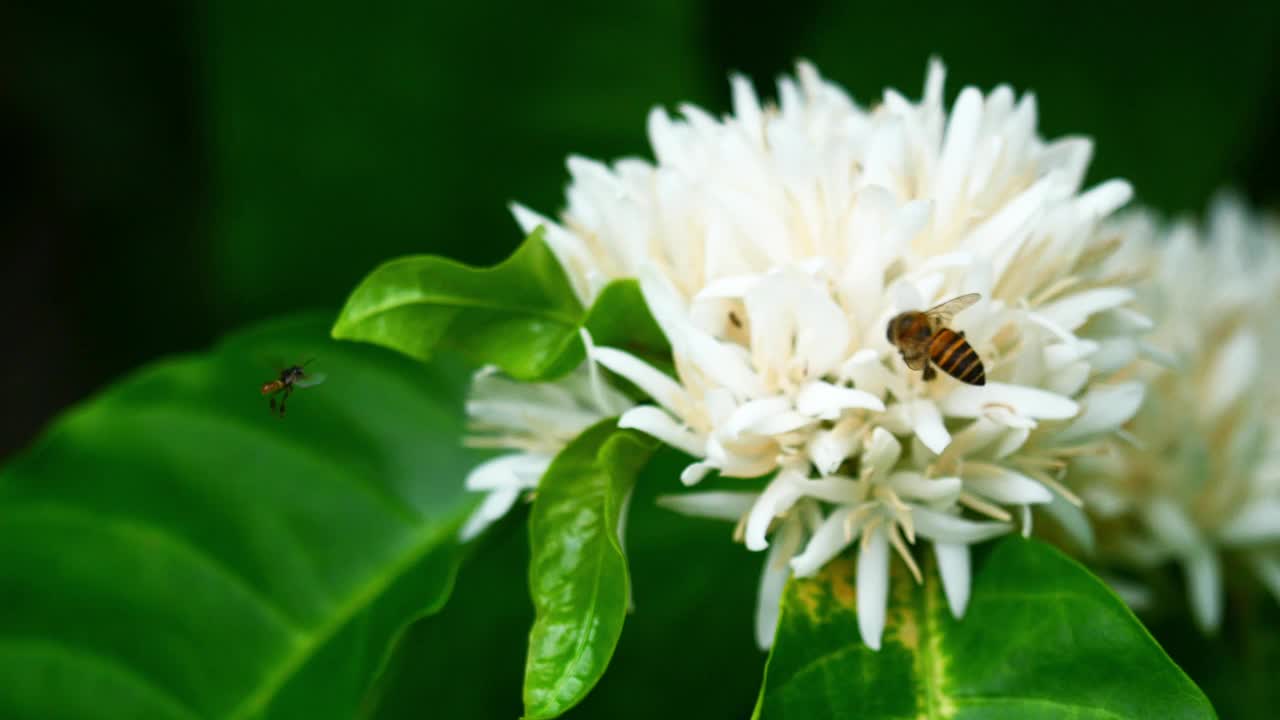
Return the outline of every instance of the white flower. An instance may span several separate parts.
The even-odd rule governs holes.
[[[534,489],[558,452],[584,430],[605,419],[623,412],[633,404],[628,398],[602,381],[597,368],[589,362],[559,381],[532,384],[520,383],[499,374],[495,368],[485,368],[475,373],[466,407],[472,433],[464,442],[471,447],[508,449],[514,451],[485,461],[471,471],[465,481],[467,489],[488,494],[459,532],[462,540],[469,540],[506,514],[521,495]]]
[[[1156,269],[1140,294],[1140,304],[1158,323],[1149,338],[1150,355],[1164,365],[1142,364],[1132,369],[1150,382],[1149,399],[1127,428],[1130,442],[1115,444],[1115,452],[1103,457],[1081,459],[1081,478],[1096,480],[1082,489],[1100,522],[1099,547],[1105,559],[1141,569],[1174,560],[1186,574],[1192,612],[1201,629],[1213,630],[1221,623],[1223,599],[1221,554],[1234,551],[1255,568],[1264,584],[1280,599],[1280,411],[1280,368],[1272,359],[1280,356],[1280,326],[1273,313],[1280,300],[1280,224],[1250,215],[1239,202],[1224,196],[1214,204],[1203,232],[1185,223],[1158,234],[1151,219],[1139,215],[1129,219],[1130,234],[1144,238],[1123,261]]]
[[[698,458],[681,476],[691,486],[713,471],[728,477],[775,476],[744,512],[740,534],[749,550],[771,549],[758,612],[762,628],[776,615],[781,558],[795,574],[809,575],[856,541],[860,546],[857,577],[861,631],[868,646],[879,647],[885,612],[890,547],[920,577],[911,546],[918,535],[933,541],[952,611],[960,617],[968,597],[968,546],[1020,525],[1029,533],[1032,504],[1049,508],[1069,525],[1082,523],[1078,499],[1060,483],[1067,457],[1084,452],[1129,417],[1142,387],[1098,382],[1136,353],[1135,334],[1146,326],[1125,306],[1134,297],[1125,277],[1103,266],[1119,239],[1099,232],[1098,223],[1131,196],[1127,183],[1115,180],[1080,193],[1092,143],[1080,137],[1046,142],[1037,137],[1035,100],[1001,85],[988,95],[965,87],[949,114],[942,105],[943,66],[934,62],[920,104],[889,90],[875,109],[864,109],[802,62],[796,78],[780,80],[778,107],[760,105],[746,79],[733,78],[734,114],[721,120],[685,105],[678,120],[657,109],[648,118],[656,162],[626,159],[612,166],[570,157],[571,184],[562,224],[516,206],[514,214],[527,231],[540,224],[584,302],[614,277],[639,276],[646,303],[673,346],[675,378],[616,348],[595,348],[592,358],[645,391],[655,402],[624,413],[619,424],[644,431]],[[979,388],[942,376],[929,383],[907,366],[885,335],[889,319],[974,291],[982,300],[953,319],[981,357],[990,382]],[[710,498],[680,500],[678,508],[725,516]]]

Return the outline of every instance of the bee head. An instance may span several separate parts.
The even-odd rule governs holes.
[[[895,328],[900,316],[896,316],[890,320],[886,326],[886,339],[890,344],[894,344],[895,332]]]

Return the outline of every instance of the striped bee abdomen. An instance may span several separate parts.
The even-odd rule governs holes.
[[[941,328],[931,338],[928,350],[930,360],[942,371],[963,382],[975,385],[985,385],[985,373],[981,360],[976,352],[962,335],[946,328]]]

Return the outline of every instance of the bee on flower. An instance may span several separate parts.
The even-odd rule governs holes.
[[[1082,191],[1092,143],[1078,136],[1047,142],[1036,134],[1036,99],[1001,85],[988,94],[965,87],[949,110],[943,103],[943,66],[929,65],[923,100],[914,103],[891,89],[873,110],[862,107],[806,63],[779,81],[777,105],[761,105],[747,79],[733,77],[733,113],[719,119],[694,106],[681,106],[678,119],[657,108],[647,122],[655,161],[626,159],[611,166],[572,156],[566,209],[557,223],[517,204],[513,214],[527,232],[540,225],[580,299],[587,304],[614,278],[639,277],[646,304],[673,348],[673,376],[618,348],[592,347],[589,359],[641,389],[652,401],[625,410],[619,424],[648,434],[694,457],[680,477],[690,487],[714,473],[727,478],[771,477],[762,493],[689,492],[663,499],[674,510],[734,520],[748,550],[769,551],[758,600],[757,641],[771,644],[781,590],[789,574],[809,576],[849,547],[857,554],[858,618],[865,643],[879,649],[885,624],[890,558],[895,554],[918,580],[922,575],[915,545],[931,542],[951,611],[961,617],[970,592],[969,546],[1013,530],[1030,533],[1034,506],[1076,529],[1084,522],[1080,499],[1065,482],[1071,459],[1092,453],[1136,411],[1143,387],[1111,377],[1137,354],[1147,320],[1130,309],[1132,275],[1109,260],[1125,237],[1101,223],[1132,195],[1127,183],[1116,179]],[[894,335],[902,318],[920,316],[930,333],[919,348]]]

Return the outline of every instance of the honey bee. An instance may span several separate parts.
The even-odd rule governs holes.
[[[936,376],[934,365],[951,376],[965,383],[981,386],[985,384],[985,371],[981,360],[974,349],[964,338],[964,332],[958,333],[946,327],[954,315],[974,304],[982,297],[976,292],[956,297],[925,311],[909,311],[900,313],[889,321],[886,332],[887,340],[898,348],[907,366],[914,370],[923,370],[923,380],[930,381]]]
[[[269,396],[269,406],[272,412],[277,412],[277,394],[282,392],[278,405],[278,415],[282,420],[286,411],[286,404],[287,400],[295,388],[303,388],[315,386],[323,382],[326,377],[322,374],[308,374],[303,369],[313,360],[308,360],[301,365],[293,365],[281,370],[277,379],[263,384],[261,388],[262,395]]]

